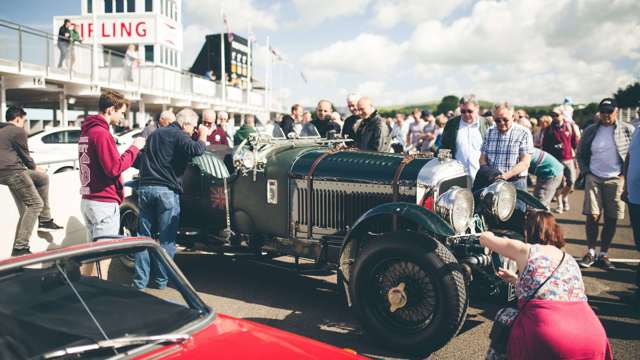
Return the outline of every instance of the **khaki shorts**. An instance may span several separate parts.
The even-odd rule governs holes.
[[[624,219],[625,208],[624,203],[621,199],[621,195],[623,190],[624,180],[620,178],[616,178],[606,179],[598,177],[592,174],[587,174],[585,180],[585,190],[583,208],[583,215],[599,215],[604,214],[605,218],[618,219]]]
[[[562,163],[564,166],[564,186],[569,187],[572,192],[574,189],[575,182],[577,178],[577,172],[575,160],[571,159],[572,160],[563,160]]]

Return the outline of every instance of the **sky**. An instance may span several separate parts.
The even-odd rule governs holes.
[[[273,84],[288,97],[288,102],[311,106],[324,97],[343,107],[347,94],[354,93],[370,96],[378,106],[385,106],[439,101],[443,96],[473,94],[483,100],[504,101],[522,105],[558,104],[567,95],[577,103],[596,102],[640,78],[640,0],[512,0],[490,1],[462,0],[290,0],[273,1],[253,0],[183,0],[184,45],[183,68],[191,65],[207,34],[220,32],[223,28],[220,12],[224,9],[233,32],[246,37],[251,25],[256,38],[254,74],[264,80],[264,65],[267,59],[266,38],[287,59],[274,67]],[[79,14],[80,0],[0,1],[0,17],[51,31],[52,16]],[[307,83],[301,78],[300,72],[304,73]]]

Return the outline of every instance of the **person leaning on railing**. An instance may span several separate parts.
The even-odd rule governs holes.
[[[62,68],[66,59],[67,59],[69,46],[70,46],[70,33],[69,28],[71,23],[69,19],[65,19],[62,26],[59,28],[58,33],[57,45],[60,51],[60,56],[57,68]]]
[[[36,220],[39,220],[39,229],[48,229],[55,230],[63,228],[53,221],[49,207],[48,195],[49,177],[41,168],[37,167],[30,155],[27,139],[27,133],[23,128],[26,121],[27,114],[22,108],[12,106],[7,109],[6,116],[7,122],[0,123],[0,184],[8,186],[20,212],[20,214],[13,247],[12,256],[18,256],[30,253],[29,242]]]

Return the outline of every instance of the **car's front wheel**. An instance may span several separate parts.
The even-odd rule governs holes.
[[[421,234],[405,231],[399,231],[385,234],[369,243],[356,258],[349,287],[354,309],[366,332],[391,348],[410,355],[425,356],[441,348],[457,334],[464,320],[468,304],[467,293],[463,275],[455,258],[447,248],[437,241],[431,242]]]

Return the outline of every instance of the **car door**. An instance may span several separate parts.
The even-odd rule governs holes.
[[[73,158],[77,156],[77,145],[80,135],[80,130],[76,129],[66,129],[53,132],[42,137],[41,140],[44,145],[42,149],[48,153],[60,156],[60,158],[69,159]]]

